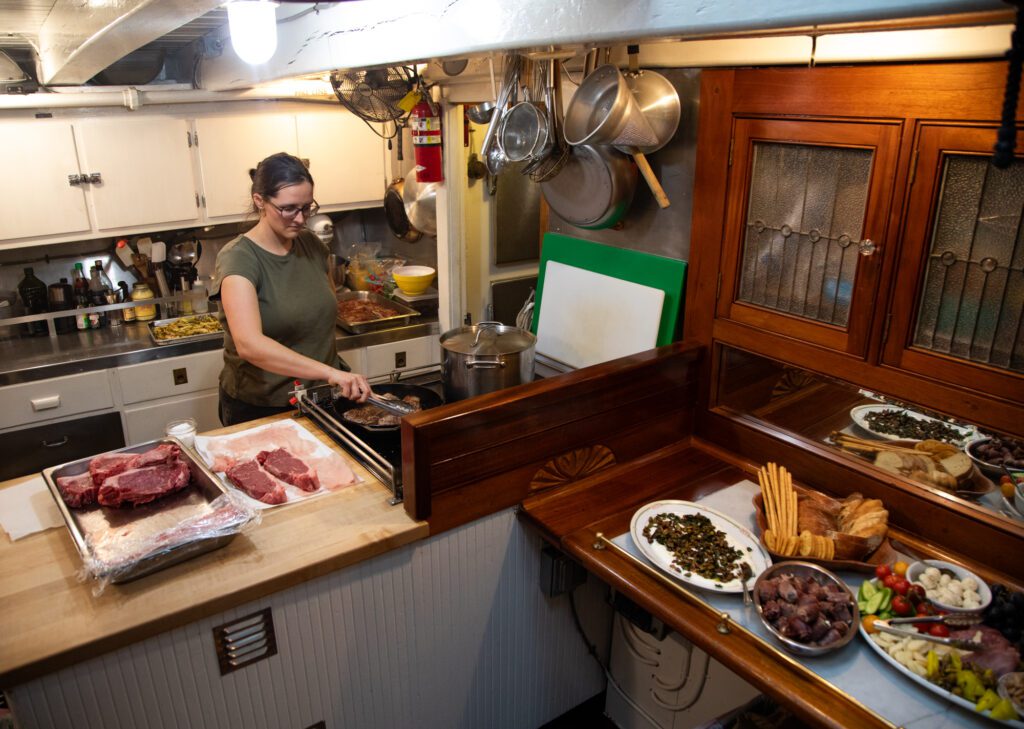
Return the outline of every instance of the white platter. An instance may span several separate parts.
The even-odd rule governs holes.
[[[923,421],[938,422],[960,433],[962,439],[951,444],[962,448],[975,434],[974,429],[960,427],[903,407],[880,404],[878,405],[863,405],[852,408],[850,412],[850,417],[857,426],[877,438],[885,440],[917,440],[905,437],[877,431],[873,429],[867,420],[867,414],[879,412],[905,412],[908,416]]]
[[[715,528],[725,533],[728,544],[746,554],[745,560],[751,565],[753,575],[746,582],[751,589],[757,577],[772,564],[770,557],[752,533],[728,517],[712,509],[693,502],[678,500],[664,500],[644,505],[633,516],[630,529],[633,542],[643,555],[656,566],[669,575],[685,583],[715,592],[738,593],[742,591],[742,584],[739,578],[723,583],[694,574],[688,577],[683,572],[671,567],[672,555],[665,547],[655,542],[649,542],[643,535],[644,528],[653,516],[668,513],[680,516],[700,514],[708,518]]]
[[[1017,720],[1002,720],[992,719],[987,715],[975,711],[975,704],[946,690],[911,671],[894,659],[882,648],[874,642],[866,632],[861,624],[859,628],[860,634],[871,648],[886,662],[898,671],[925,688],[969,711],[980,718],[986,718],[998,724],[1024,729],[1024,722]]]

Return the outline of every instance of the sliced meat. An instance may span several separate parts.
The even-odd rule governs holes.
[[[99,488],[97,500],[102,506],[115,507],[143,504],[183,489],[190,483],[191,473],[188,464],[182,461],[176,461],[148,467],[128,470],[106,479]]]
[[[177,459],[180,453],[180,448],[172,444],[162,444],[141,453],[115,453],[99,455],[90,461],[89,467],[94,483],[98,486],[110,477],[134,468],[139,468],[168,463]]]
[[[256,459],[263,468],[274,476],[305,491],[317,491],[320,487],[319,479],[315,470],[283,448],[279,448],[272,451],[262,451],[258,453]]]
[[[271,477],[260,465],[256,460],[249,460],[233,466],[226,471],[226,476],[232,484],[251,497],[261,502],[273,505],[283,503],[288,499],[282,484]]]
[[[98,488],[94,482],[92,475],[88,470],[81,474],[73,476],[58,477],[55,482],[67,506],[74,508],[82,508],[96,503]]]
[[[951,637],[971,641],[981,641],[983,649],[962,656],[962,660],[965,665],[971,665],[983,671],[990,668],[997,677],[1016,670],[1021,658],[1019,651],[998,631],[988,626],[980,625],[951,632]]]

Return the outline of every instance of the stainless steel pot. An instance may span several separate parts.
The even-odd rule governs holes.
[[[496,322],[481,322],[476,325],[459,327],[441,335],[443,384],[446,402],[451,402],[491,392],[533,380],[536,337],[528,331]]]

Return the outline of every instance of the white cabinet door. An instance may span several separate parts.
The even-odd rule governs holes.
[[[309,168],[315,182],[315,196],[321,206],[363,203],[381,204],[387,184],[384,166],[384,141],[365,123],[347,111],[301,114],[296,117],[298,140],[298,156],[309,160]]]
[[[295,117],[291,115],[248,115],[197,118],[195,122],[198,139],[198,148],[207,218],[231,216],[236,218],[246,214],[251,204],[249,170],[255,168],[262,159],[277,152],[296,153]]]
[[[80,174],[72,127],[69,122],[60,120],[32,120],[0,123],[0,139],[4,140],[3,166],[5,171],[0,177],[0,241],[39,236],[67,234],[90,230],[90,225],[83,187],[69,185],[68,176]]]
[[[218,387],[220,373],[223,367],[223,350],[219,349],[131,365],[117,367],[116,371],[121,390],[122,402],[129,404],[200,391]]]
[[[427,336],[366,347],[366,376],[373,377],[389,373],[393,370],[426,366],[440,361],[440,346],[438,337]]]
[[[83,121],[76,124],[80,142],[80,159],[84,173],[100,173],[102,181],[88,185],[98,230],[108,230],[133,226],[197,221],[199,216],[192,171],[191,158],[187,137],[188,123],[181,119],[147,117],[138,119],[108,119]]]
[[[197,432],[204,433],[221,427],[218,412],[219,393],[215,390],[154,402],[149,402],[123,409],[123,417],[128,445],[132,445],[163,437],[166,426],[170,421],[186,418],[192,418],[197,422]]]

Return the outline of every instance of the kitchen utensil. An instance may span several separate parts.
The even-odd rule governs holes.
[[[406,182],[404,178],[397,178],[391,182],[386,190],[384,198],[384,208],[386,220],[389,228],[395,237],[410,243],[416,242],[422,238],[423,232],[413,226],[406,211],[403,195],[404,187]]]
[[[346,427],[367,438],[375,448],[400,448],[400,424],[375,426],[365,425],[344,418],[344,414],[347,410],[363,407],[366,403],[360,403],[344,398],[335,398],[330,408],[339,421]],[[403,383],[383,383],[371,385],[376,395],[390,394],[401,400],[409,395],[418,398],[421,411],[439,406],[444,403],[442,397],[431,389],[421,386]],[[401,416],[408,413],[394,413]]]
[[[619,222],[628,210],[633,198],[637,181],[637,169],[627,157],[611,148],[580,145],[571,148],[559,174],[552,179],[542,183],[542,192],[548,204],[557,215],[567,222],[579,228],[590,229],[609,228]]]
[[[495,322],[481,322],[475,325],[464,326],[447,331],[441,336],[442,358],[442,376],[446,401],[451,402],[491,392],[533,380],[536,337],[527,331]]]
[[[381,409],[401,417],[418,411],[419,409],[405,402],[389,400],[381,397],[375,394],[371,394],[366,401]]]
[[[753,572],[751,566],[746,561],[740,564],[741,574],[741,579],[744,605],[748,606],[753,604],[753,600],[748,590],[748,582],[752,577]]]
[[[985,646],[980,642],[959,639],[934,636],[927,633],[921,633],[915,630],[905,630],[889,626],[886,621],[876,620],[872,626],[875,630],[901,637],[906,637],[928,641],[950,646],[969,651],[979,650]]]
[[[487,101],[471,106],[466,109],[466,113],[468,117],[473,123],[482,125],[489,124],[494,113],[495,103]]]
[[[505,60],[505,79],[497,98],[490,122],[481,147],[481,155],[484,159],[490,173],[496,176],[505,167],[506,159],[498,141],[497,134],[501,119],[505,112],[505,108],[517,87],[523,63],[523,57],[511,53]],[[497,152],[493,147],[498,144]]]
[[[545,147],[542,151],[536,164],[527,171],[532,181],[541,183],[552,179],[562,171],[570,156],[571,146],[565,141],[562,129],[563,124],[561,82],[561,65],[558,60],[552,61],[545,91],[545,98],[548,115],[548,135]]]
[[[657,342],[665,291],[550,260],[546,266],[541,292],[543,305],[536,315],[537,349],[543,354],[577,368],[585,367],[654,348]]]
[[[564,133],[569,144],[614,145],[632,156],[660,207],[667,208],[670,203],[642,150],[652,146],[656,148],[660,140],[642,112],[625,79],[616,67],[609,64],[600,67],[583,80],[570,102],[566,115]]]
[[[547,121],[546,112],[537,104],[530,100],[527,93],[527,99],[515,105],[503,116],[499,132],[502,148],[509,161],[518,162],[531,160],[544,144],[547,136]]]
[[[138,253],[152,259],[152,253],[153,241],[147,236],[137,239],[136,244],[136,249]]]
[[[984,611],[992,601],[992,593],[987,583],[976,574],[959,565],[941,560],[923,560],[910,564],[906,573],[906,579],[913,583],[918,583],[924,571],[930,567],[934,567],[942,573],[960,581],[971,579],[976,582],[980,604],[974,607],[968,608],[946,604],[930,596],[929,597],[935,606],[952,614],[974,613]]]
[[[675,136],[681,117],[681,104],[679,95],[672,83],[664,76],[651,70],[641,70],[624,74],[625,81],[635,100],[640,111],[652,129],[656,138],[654,142],[640,147],[640,151],[646,154],[650,154],[662,148]]]
[[[981,623],[983,618],[980,612],[976,613],[969,613],[938,615],[933,615],[893,618],[888,621],[890,625],[929,623],[940,623],[951,626],[958,627],[967,627]]]
[[[436,182],[420,183],[414,175],[405,180],[403,184],[402,195],[405,211],[412,226],[427,235],[436,236],[437,232],[436,221],[436,194],[442,183]]]

